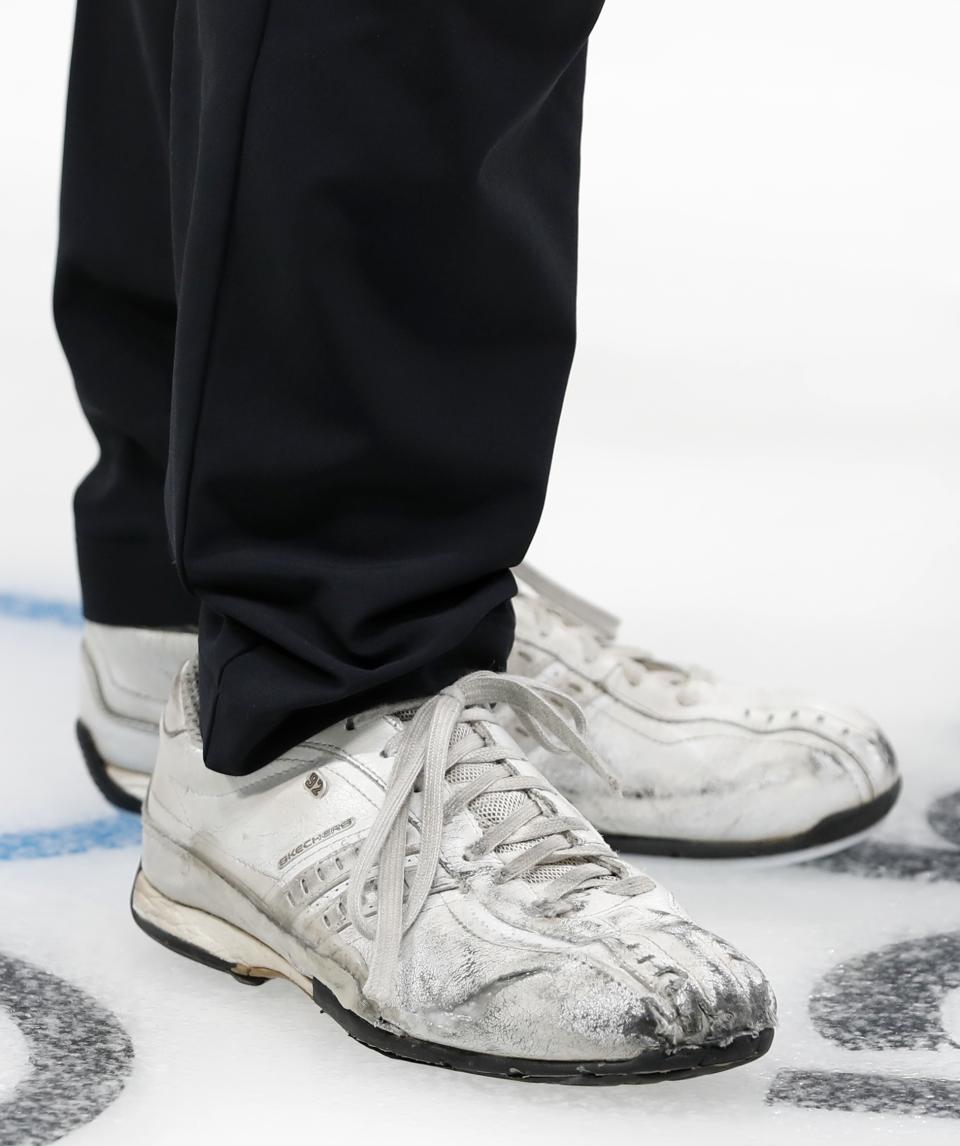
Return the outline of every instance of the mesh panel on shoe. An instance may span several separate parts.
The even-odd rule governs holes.
[[[522,792],[494,792],[478,796],[467,806],[482,828],[488,828],[501,823],[522,809],[533,797]],[[490,771],[491,764],[462,762],[453,766],[446,774],[447,781],[453,786],[466,785]],[[569,864],[582,862],[574,860],[547,865],[540,865],[522,878],[530,884],[545,884],[556,878]],[[456,746],[472,735],[488,746],[492,741],[475,722],[458,724],[451,739],[451,746]],[[534,845],[529,842],[501,844],[494,852],[506,861]],[[394,717],[408,724],[416,715],[417,708],[413,707],[394,712]]]
[[[533,796],[522,792],[495,792],[480,795],[469,804],[469,810],[484,829],[501,823],[520,810],[529,802],[540,804]],[[572,859],[539,866],[525,874],[522,879],[530,885],[546,884],[562,875],[568,867],[585,862],[579,859]],[[454,786],[470,783],[490,771],[490,764],[458,763],[447,772],[447,781]],[[476,722],[458,724],[451,740],[452,747],[461,744],[466,737],[472,735],[488,746],[492,742]],[[495,849],[495,854],[505,862],[533,846],[533,842],[504,843]],[[394,716],[405,723],[413,719],[417,711],[415,707],[396,712]],[[609,880],[617,878],[611,873]]]
[[[482,827],[487,828],[503,822],[530,802],[541,804],[533,796],[523,792],[493,792],[478,796],[467,806]],[[583,863],[579,858],[539,866],[524,875],[523,880],[532,885],[548,883],[562,875],[569,866]],[[447,774],[447,781],[454,785],[466,784],[485,774],[491,766],[486,764],[457,763]],[[508,843],[495,848],[495,855],[506,861],[535,845],[531,842]],[[457,729],[452,742],[458,745],[471,732],[485,743],[491,742],[476,725],[461,724]]]
[[[488,827],[501,823],[522,808],[531,798],[523,792],[495,792],[481,795],[470,802],[469,809],[483,827]],[[490,764],[458,763],[447,772],[447,781],[453,785],[468,784],[490,771]],[[473,735],[486,744],[489,740],[476,725],[460,724],[457,728],[451,741],[454,746],[460,743],[469,735]]]

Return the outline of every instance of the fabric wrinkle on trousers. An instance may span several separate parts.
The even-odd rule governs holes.
[[[201,724],[208,766],[234,775],[252,771],[316,730],[374,703],[427,695],[474,668],[503,668],[513,638],[511,567],[523,558],[539,520],[574,342],[579,152],[586,42],[603,0],[102,0],[79,0],[68,106],[55,314],[84,411],[99,440],[102,457],[75,495],[77,540],[85,616],[101,623],[141,626],[199,624]]]

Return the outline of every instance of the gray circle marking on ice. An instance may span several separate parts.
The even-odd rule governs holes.
[[[823,978],[810,998],[810,1015],[816,1029],[826,1039],[849,1050],[911,1049],[938,1050],[955,1045],[943,1026],[941,1016],[944,1001],[951,992],[960,988],[960,932],[915,937],[840,963]]]
[[[928,811],[927,816],[928,823],[942,838],[955,845],[960,846],[960,790],[948,794],[936,800]]]
[[[844,962],[823,977],[810,999],[810,1014],[818,1033],[847,1050],[954,1050],[956,1043],[953,999],[960,986],[960,931],[920,937],[890,945]],[[828,1110],[960,1119],[960,1080],[953,1079],[813,1070],[779,1070],[765,1097],[768,1103]],[[810,865],[828,871],[865,878],[932,882],[960,882],[960,792],[952,792],[936,800],[928,811],[927,822],[951,847],[918,846],[871,840],[814,862]]]
[[[52,974],[19,959],[0,953],[0,1007],[10,1015],[26,1040],[29,1051],[29,1071],[18,1085],[9,1101],[0,1104],[0,1146],[43,1146],[92,1121],[120,1095],[131,1072],[134,1056],[133,1042],[116,1017],[87,993]]]

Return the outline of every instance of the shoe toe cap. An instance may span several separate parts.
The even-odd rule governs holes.
[[[771,987],[757,967],[727,944],[685,920],[673,917],[669,924],[628,936],[610,938],[564,954],[542,954],[477,986],[455,1003],[407,1017],[406,1024],[420,1037],[511,1058],[589,1062],[621,1061],[639,1057],[667,1056],[680,1050],[727,1045],[739,1036],[754,1036],[776,1025],[776,1004]]]
[[[745,1035],[755,1035],[776,1025],[776,1000],[771,986],[757,965],[728,943],[685,919],[677,918],[626,946],[633,963],[636,983],[641,990],[644,1005],[628,1024],[637,1036],[643,1035],[673,1049],[691,1046],[722,1045]]]
[[[887,793],[898,782],[899,772],[896,757],[890,742],[876,723],[868,717],[853,710],[834,710],[814,703],[794,706],[788,717],[781,718],[786,725],[782,734],[783,740],[788,741],[799,733],[810,740],[844,772],[859,794],[861,803],[867,803]]]
[[[899,771],[895,754],[891,744],[882,731],[875,725],[867,723],[859,727],[854,726],[845,734],[841,731],[839,746],[846,751],[855,767],[859,768],[865,781],[867,800],[882,796],[896,784],[899,778]]]

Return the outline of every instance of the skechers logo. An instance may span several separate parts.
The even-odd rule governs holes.
[[[310,837],[282,856],[278,862],[278,869],[282,870],[288,863],[308,849],[326,840],[337,833],[348,829],[354,825],[355,819],[351,817],[315,835]]]
[[[327,785],[325,779],[317,772],[312,772],[305,778],[305,787],[313,796],[318,797],[322,796],[326,790]]]

